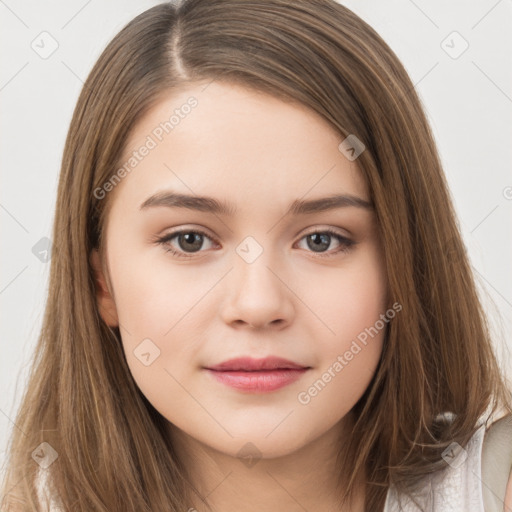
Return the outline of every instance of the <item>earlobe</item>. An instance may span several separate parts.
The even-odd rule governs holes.
[[[96,293],[96,301],[101,318],[111,327],[117,327],[119,324],[115,302],[109,290],[105,276],[102,268],[100,256],[97,249],[92,249],[90,256],[90,262],[93,269]]]

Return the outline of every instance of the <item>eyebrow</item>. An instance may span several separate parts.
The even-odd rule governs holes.
[[[222,215],[233,216],[237,211],[235,206],[231,203],[220,201],[214,198],[206,196],[195,196],[177,193],[170,191],[162,191],[151,196],[140,205],[140,211],[153,207],[181,208]],[[290,205],[285,215],[292,215],[311,214],[331,210],[344,207],[356,207],[371,210],[375,209],[373,204],[359,197],[348,194],[344,194],[309,200],[294,200]]]

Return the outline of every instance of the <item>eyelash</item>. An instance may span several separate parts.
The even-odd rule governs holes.
[[[160,238],[157,238],[156,243],[163,246],[164,250],[171,253],[178,258],[189,259],[193,257],[197,253],[184,253],[176,250],[169,245],[169,242],[174,238],[182,234],[197,234],[202,235],[217,243],[217,241],[201,230],[186,229],[171,233]],[[304,235],[300,240],[308,236],[315,234],[326,234],[338,239],[341,245],[338,249],[333,252],[325,253],[315,253],[318,257],[325,258],[329,258],[341,253],[347,253],[357,243],[343,236],[331,229],[328,228],[324,230],[313,231]]]

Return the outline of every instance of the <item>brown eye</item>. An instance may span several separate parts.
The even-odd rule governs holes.
[[[170,252],[178,257],[182,257],[186,258],[191,256],[194,252],[200,252],[204,242],[204,238],[211,239],[207,234],[201,231],[193,230],[182,230],[167,235],[157,240],[159,244],[163,245],[166,251]],[[177,239],[177,249],[170,242],[175,239]]]
[[[203,243],[202,235],[198,233],[192,232],[186,232],[176,235],[178,243],[181,249],[185,248],[186,250],[191,249],[191,252],[197,252],[202,247]]]
[[[332,230],[323,230],[310,233],[302,238],[307,240],[307,247],[322,257],[329,257],[342,252],[347,252],[355,243],[355,242]],[[332,238],[338,240],[339,248],[326,254],[324,249],[328,249],[332,242]]]

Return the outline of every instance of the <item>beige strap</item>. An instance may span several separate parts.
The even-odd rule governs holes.
[[[484,506],[485,512],[503,512],[505,495],[507,485],[510,473],[512,469],[512,414],[508,414],[493,423],[488,429],[485,434],[482,450],[482,487]]]

